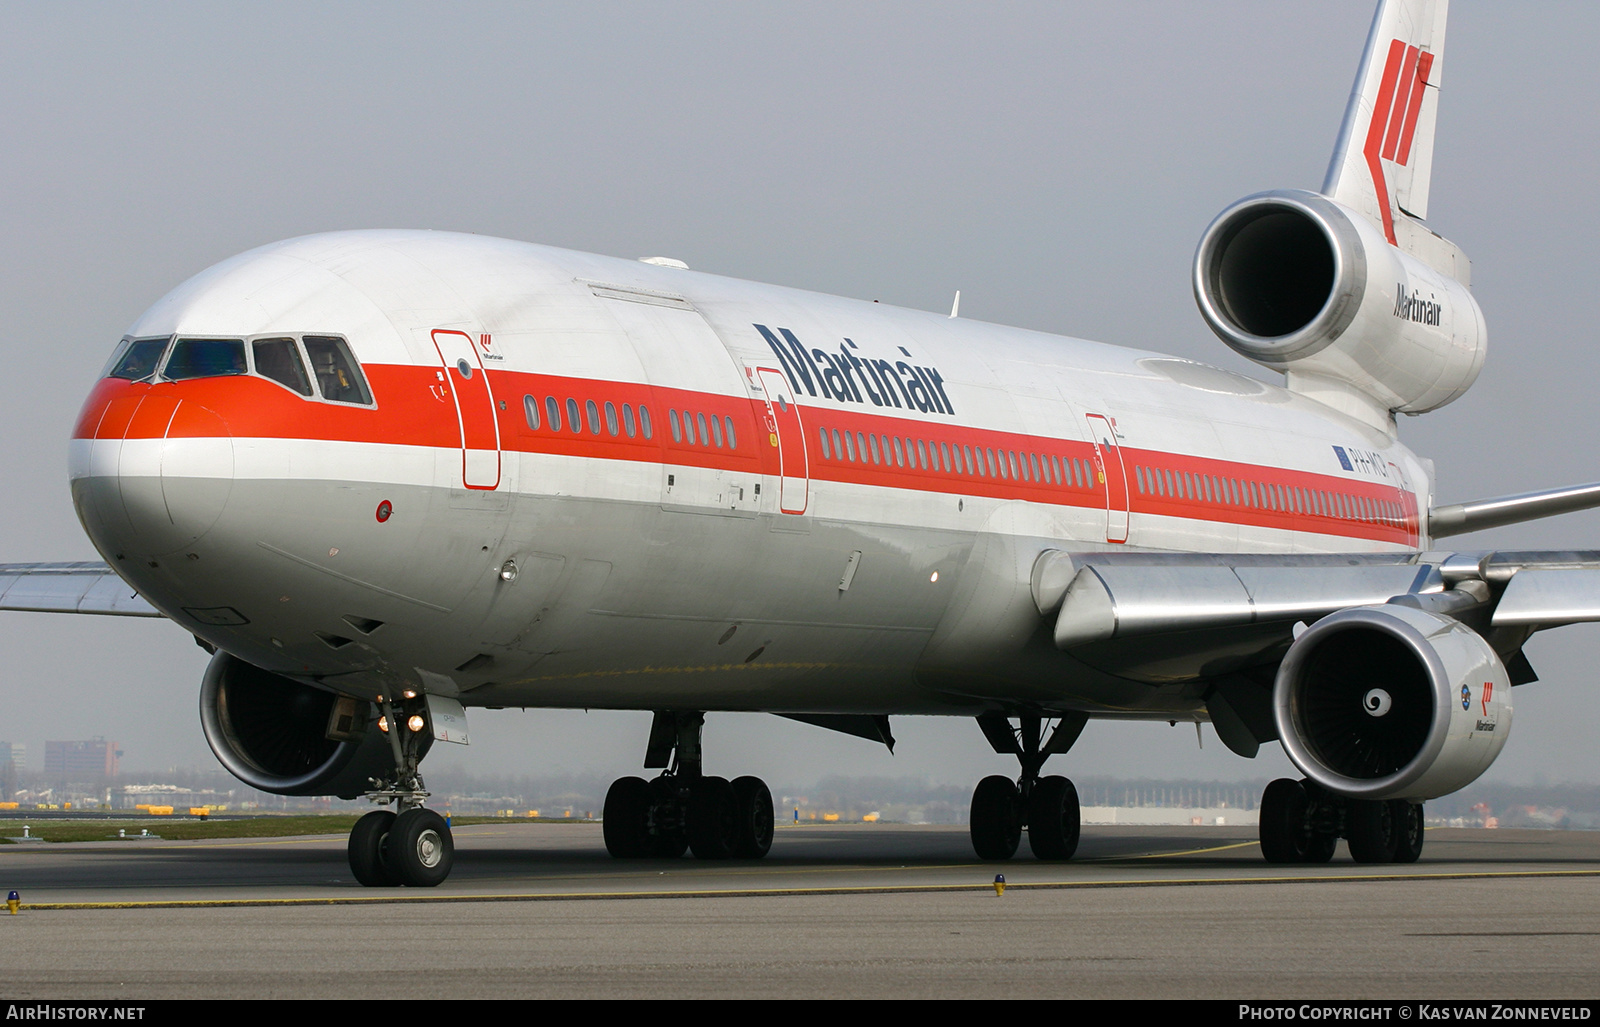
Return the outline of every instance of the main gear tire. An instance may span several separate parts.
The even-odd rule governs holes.
[[[1401,824],[1397,823],[1393,804],[1384,800],[1352,800],[1348,803],[1347,822],[1347,840],[1350,853],[1355,862],[1372,864],[1396,861]]]
[[[768,787],[759,777],[743,776],[732,781],[736,827],[731,853],[734,857],[744,859],[759,859],[767,854],[772,844],[775,828],[773,801]]]
[[[1081,828],[1079,798],[1074,784],[1062,775],[1040,778],[1032,787],[1028,802],[1028,835],[1030,846],[1035,857],[1044,860],[1066,860],[1072,857],[1078,845]]]
[[[1319,838],[1313,834],[1310,821],[1310,799],[1302,782],[1291,779],[1275,779],[1265,789],[1259,809],[1259,839],[1263,855],[1268,862],[1282,864],[1308,862],[1313,853],[1321,855],[1321,848],[1316,846]],[[1326,856],[1331,857],[1332,851],[1330,847]]]
[[[650,855],[649,821],[652,803],[651,785],[639,777],[626,777],[614,781],[608,790],[604,803],[602,818],[603,837],[607,851],[614,858],[624,859],[641,858]]]
[[[687,823],[688,846],[698,859],[726,859],[732,855],[737,832],[737,819],[734,792],[731,784],[725,778],[708,776],[696,779],[691,786]]]
[[[1424,836],[1424,820],[1423,805],[1402,800],[1391,800],[1391,818],[1395,827],[1396,841],[1394,863],[1413,863],[1419,859],[1423,848]]]
[[[974,792],[969,813],[969,831],[974,850],[980,859],[991,861],[1009,860],[1014,856],[1020,843],[1022,824],[1021,796],[1016,784],[1008,778],[996,775],[981,779]]]

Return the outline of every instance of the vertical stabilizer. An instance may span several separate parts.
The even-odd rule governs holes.
[[[1376,13],[1322,193],[1366,216],[1395,245],[1409,252],[1437,247],[1417,235],[1432,235],[1412,220],[1426,219],[1448,0],[1383,0]]]

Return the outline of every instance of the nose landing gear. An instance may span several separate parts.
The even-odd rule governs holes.
[[[774,831],[773,804],[768,786],[757,777],[743,776],[732,781],[702,774],[701,743],[704,713],[691,711],[656,711],[644,766],[664,769],[662,774],[650,782],[632,776],[615,781],[608,792],[604,809],[604,837],[608,852],[615,858],[678,858],[688,848],[698,859],[761,858],[770,850]]]
[[[390,702],[379,700],[396,764],[395,775],[389,779],[372,779],[373,789],[365,794],[371,802],[396,803],[401,811],[375,810],[359,818],[350,835],[346,853],[353,876],[365,887],[436,887],[448,877],[453,865],[453,837],[444,817],[422,806],[428,794],[418,770],[427,738],[421,731],[408,730],[413,717],[421,716],[426,729],[426,704],[419,696],[403,700],[399,712]]]
[[[1015,729],[1004,714],[990,712],[976,719],[996,753],[1017,755],[1022,773],[1017,783],[998,775],[982,779],[975,790],[970,807],[970,835],[975,852],[983,860],[1006,860],[1015,855],[1025,826],[1035,858],[1050,860],[1069,860],[1077,848],[1080,832],[1080,812],[1076,788],[1068,778],[1057,776],[1040,777],[1039,772],[1048,756],[1068,751],[1089,719],[1083,714],[1064,714],[1041,746],[1044,718],[1038,715],[1022,715]]]

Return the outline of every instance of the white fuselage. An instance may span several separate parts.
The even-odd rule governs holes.
[[[366,697],[403,683],[457,696],[466,705],[963,714],[995,704],[1161,718],[1200,708],[1188,682],[1138,683],[1094,670],[1055,650],[1028,589],[1039,553],[1138,549],[1219,553],[1413,552],[1423,546],[1418,514],[1431,497],[1430,467],[1389,436],[1302,396],[1203,364],[1058,336],[523,243],[444,233],[379,231],[307,236],[240,255],[188,281],[138,319],[128,337],[264,340],[346,339],[372,392],[368,404],[297,394],[252,362],[247,372],[169,381],[105,378],[87,401],[70,449],[74,499],[90,536],[112,566],[182,627],[258,666]]]

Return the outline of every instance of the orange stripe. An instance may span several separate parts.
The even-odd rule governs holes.
[[[703,467],[773,476],[780,474],[778,451],[760,426],[765,403],[745,397],[495,369],[489,372],[505,451]],[[108,379],[95,386],[73,437],[150,438],[204,435],[206,418],[173,417],[180,399],[221,413],[235,437],[304,439],[455,448],[462,444],[453,402],[433,391],[437,368],[414,365],[369,365],[364,367],[378,402],[377,409],[309,401],[260,378],[238,376],[146,385]],[[1121,446],[1127,473],[1131,512],[1291,531],[1307,531],[1409,545],[1417,543],[1418,510],[1414,494],[1390,486],[1331,475]],[[1107,504],[1103,483],[1085,487],[1049,483],[1029,477],[979,475],[898,465],[845,459],[837,452],[824,459],[816,434],[819,428],[945,445],[1079,462],[1092,468],[1095,449],[1091,443],[840,409],[800,407],[813,480],[1103,510]],[[1140,466],[1400,505],[1400,523],[1307,513],[1168,496],[1140,490]],[[591,400],[650,409],[654,437],[595,434],[581,420],[577,433],[567,424],[566,399]],[[732,418],[737,446],[729,448],[671,440],[668,410]],[[547,395],[561,404],[562,429],[552,432],[544,418]],[[529,428],[522,405],[526,394],[539,402],[540,429]]]

